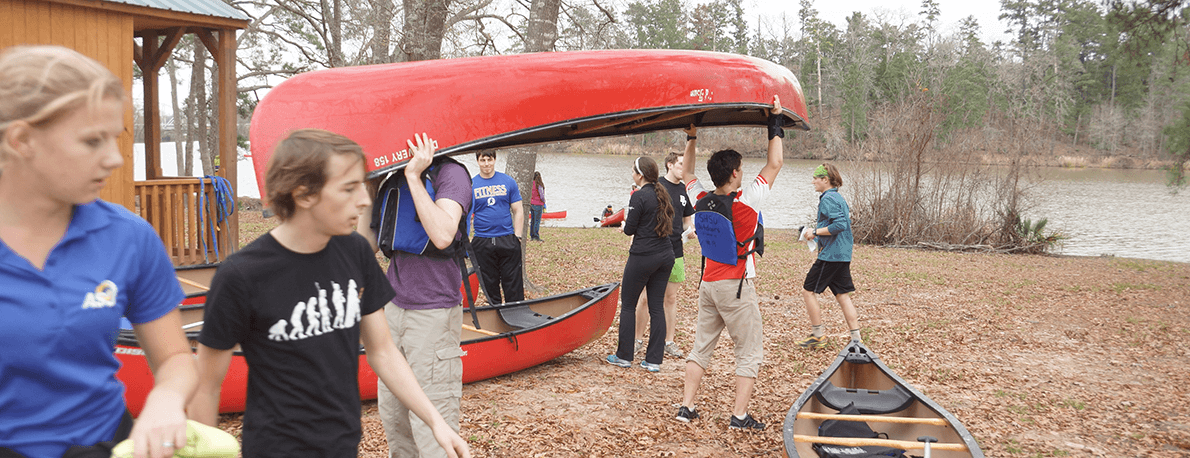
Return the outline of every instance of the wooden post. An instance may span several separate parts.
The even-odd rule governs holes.
[[[237,197],[238,175],[237,165],[238,161],[237,142],[238,113],[237,106],[237,84],[235,73],[237,40],[235,29],[219,29],[218,50],[216,60],[218,64],[218,92],[219,142],[220,175],[228,181],[233,191],[233,203],[238,207]],[[238,212],[234,207],[228,219],[227,245],[221,253],[226,257],[239,248]]]
[[[155,32],[149,31],[142,35],[142,58],[138,63],[141,67],[143,79],[144,104],[143,108],[144,150],[146,180],[160,178],[163,174],[160,156],[160,142],[161,138],[158,87],[158,74],[155,59],[158,54],[159,45],[158,40],[159,35]]]
[[[147,31],[142,35],[143,45],[140,51],[140,58],[135,60],[142,70],[144,97],[144,135],[146,180],[161,178],[163,174],[160,155],[161,130],[160,125],[159,78],[160,70],[185,32],[181,26],[166,30],[165,39],[162,43],[158,43],[159,34],[155,31]]]

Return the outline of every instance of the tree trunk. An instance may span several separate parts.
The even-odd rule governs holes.
[[[320,4],[322,16],[326,22],[327,36],[327,50],[329,61],[331,67],[339,67],[344,65],[342,51],[341,3],[340,0],[322,0]]]
[[[213,175],[213,163],[211,159],[209,135],[209,119],[206,70],[205,66],[206,60],[206,48],[200,43],[196,43],[196,52],[194,66],[195,82],[192,86],[194,97],[194,107],[191,112],[195,119],[196,127],[195,134],[197,138],[199,155],[202,166],[203,175]]]
[[[536,152],[526,148],[517,148],[509,153],[507,160],[505,173],[515,180],[522,198],[523,213],[527,216],[523,219],[521,235],[523,234],[521,246],[522,261],[525,257],[527,252],[530,219],[528,205],[532,190],[532,180],[535,172]],[[526,291],[531,291],[539,295],[543,289],[531,281],[524,263],[522,262],[522,272]]]
[[[821,56],[820,43],[816,38],[815,42],[816,48],[815,62],[816,60],[817,88],[817,102],[820,112],[823,105],[822,96],[822,84],[821,61]]]
[[[173,116],[172,122],[173,126],[171,137],[175,145],[176,159],[176,163],[175,176],[184,176],[182,172],[186,154],[190,150],[184,146],[184,132],[182,124],[182,120],[186,118],[182,113],[178,96],[177,67],[174,58],[167,59],[166,67],[171,89],[171,104]]]
[[[193,156],[192,149],[193,145],[197,140],[200,156],[205,142],[205,99],[205,72],[206,48],[198,41],[194,45],[192,65],[191,85],[187,103],[187,135],[185,147],[187,151],[183,172],[178,175],[192,176],[194,171]]]
[[[1081,120],[1082,114],[1081,111],[1076,119],[1075,131],[1074,132],[1072,145],[1077,149],[1078,143],[1078,138],[1081,125]]]
[[[531,5],[526,40],[526,52],[546,52],[553,51],[558,36],[557,23],[561,0],[533,0]]]
[[[374,14],[372,27],[374,31],[374,38],[372,42],[372,53],[371,64],[388,63],[393,61],[390,50],[391,46],[392,24],[395,13],[395,9],[393,4],[393,0],[377,0],[374,4]]]
[[[405,18],[402,37],[400,43],[400,51],[404,61],[415,61],[439,59],[441,55],[441,45],[445,30],[445,22],[448,14],[449,0],[403,0]]]

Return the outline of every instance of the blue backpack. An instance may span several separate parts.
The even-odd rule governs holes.
[[[470,301],[472,297],[466,258],[474,255],[468,236],[466,215],[460,218],[458,233],[461,237],[454,241],[445,249],[439,249],[431,242],[418,216],[410,191],[410,184],[401,170],[392,173],[381,182],[373,207],[370,227],[377,236],[377,245],[386,257],[392,258],[394,252],[398,251],[431,257],[455,260],[461,271],[466,300]],[[466,171],[466,167],[452,158],[442,156],[434,158],[430,166],[421,175],[421,179],[431,199],[435,198],[434,186],[445,163],[456,163]],[[481,328],[477,318],[474,303],[469,303],[474,325],[477,329]],[[478,263],[473,257],[472,267],[482,279]],[[471,177],[467,171],[468,187],[471,188]],[[484,283],[480,281],[481,290]]]
[[[466,222],[466,218],[461,218],[459,232],[463,236],[445,249],[439,249],[431,243],[422,225],[412,200],[408,181],[403,173],[398,171],[391,174],[381,183],[373,209],[371,228],[377,236],[377,245],[386,257],[391,258],[394,251],[398,251],[438,258],[460,259],[466,256],[467,249],[463,245],[468,244]],[[424,186],[431,198],[435,198],[434,186],[442,169],[443,164],[450,163],[458,164],[466,170],[465,166],[448,157],[438,157],[421,175]],[[468,172],[468,185],[470,187],[470,177]]]
[[[733,223],[733,205],[738,192],[733,192],[728,195],[720,195],[710,192],[696,202],[693,220],[702,253],[702,268],[705,272],[705,263],[707,258],[723,264],[735,266],[754,252],[763,257],[764,245],[763,218],[758,215],[758,222],[755,234],[742,241],[737,240]],[[757,242],[753,248],[740,254],[738,248],[746,246],[753,241]],[[743,282],[747,271],[740,279],[740,285],[737,291],[737,298],[741,296]]]

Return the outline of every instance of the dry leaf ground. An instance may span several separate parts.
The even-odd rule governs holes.
[[[1105,257],[1091,258],[934,252],[856,246],[852,269],[858,291],[854,294],[866,342],[895,372],[957,416],[974,435],[988,457],[1094,456],[1099,457],[1190,457],[1190,288],[1190,264]],[[833,359],[846,338],[842,317],[829,293],[824,298],[824,316],[833,344],[825,350],[804,350],[791,344],[809,332],[799,288],[813,257],[789,230],[770,230],[757,284],[765,326],[765,360],[750,411],[769,427],[761,433],[732,432],[726,428],[733,392],[731,340],[724,336],[698,398],[702,418],[689,425],[672,420],[682,392],[684,361],[666,359],[661,372],[653,375],[638,367],[622,369],[601,362],[614,349],[616,328],[594,343],[536,368],[464,386],[462,436],[469,441],[476,457],[695,457],[784,456],[780,425],[793,401]],[[529,244],[528,278],[543,290],[531,297],[620,280],[629,238],[613,229],[542,228],[543,243]],[[692,343],[699,268],[697,243],[687,244],[687,278],[679,297],[677,343],[687,351]],[[385,438],[373,401],[363,404],[364,436],[360,456],[385,457]],[[243,211],[243,240],[270,228],[273,220],[260,221],[258,212]],[[225,415],[220,425],[229,430],[239,430],[239,415]]]

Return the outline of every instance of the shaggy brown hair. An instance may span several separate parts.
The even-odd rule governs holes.
[[[359,159],[363,167],[365,156],[361,147],[353,141],[341,135],[319,129],[301,129],[293,132],[285,139],[278,144],[269,160],[265,180],[266,197],[268,206],[283,222],[292,217],[296,209],[296,199],[320,193],[327,181],[326,170],[331,157],[335,154],[351,155]]]

